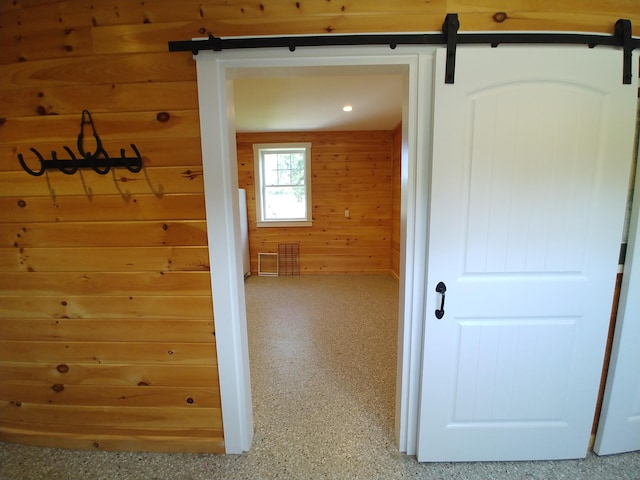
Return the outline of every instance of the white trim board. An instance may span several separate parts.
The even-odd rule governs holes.
[[[384,47],[303,48],[290,52],[281,49],[252,51],[199,52],[196,59],[208,234],[224,433],[226,453],[241,453],[250,449],[253,436],[253,422],[245,305],[241,252],[238,248],[240,235],[237,189],[238,183],[233,105],[233,77],[258,76],[266,69],[291,69],[302,76],[306,68],[356,68],[362,71],[386,69],[405,75],[406,92],[403,105],[400,287],[396,405],[396,439],[400,451],[415,455],[420,373],[422,354],[422,324],[424,306],[429,160],[431,132],[432,71],[434,47],[399,47],[394,50]]]

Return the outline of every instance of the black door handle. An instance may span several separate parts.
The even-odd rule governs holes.
[[[446,290],[447,290],[446,286],[443,282],[439,282],[436,287],[435,290],[436,292],[441,294],[441,303],[440,308],[435,310],[435,315],[437,319],[441,319],[444,315],[445,295]]]

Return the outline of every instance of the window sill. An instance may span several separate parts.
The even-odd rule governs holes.
[[[312,221],[258,221],[255,226],[259,228],[268,227],[308,227],[312,226]]]

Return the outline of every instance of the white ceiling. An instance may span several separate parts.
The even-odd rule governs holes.
[[[259,69],[243,71],[241,76],[234,79],[234,101],[236,132],[298,131],[392,130],[401,122],[404,77],[397,67],[327,67],[276,69]],[[341,108],[348,103],[354,110],[346,113]]]

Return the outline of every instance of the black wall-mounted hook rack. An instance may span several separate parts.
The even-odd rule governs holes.
[[[96,132],[91,115],[88,110],[83,110],[80,131],[77,140],[77,149],[79,153],[79,159],[67,145],[63,147],[70,158],[59,159],[56,152],[52,150],[50,159],[46,159],[34,148],[30,148],[37,158],[40,164],[40,170],[33,170],[27,166],[22,154],[18,154],[18,159],[23,169],[32,176],[42,176],[47,170],[56,169],[70,176],[80,169],[92,169],[100,175],[106,175],[113,167],[123,167],[133,173],[137,173],[141,171],[143,164],[141,155],[134,144],[129,144],[135,153],[135,157],[129,157],[125,155],[125,149],[120,149],[120,158],[113,158],[109,156],[103,146],[100,138]],[[95,152],[85,151],[85,136],[84,131],[85,127],[91,127],[91,135],[95,142]]]

